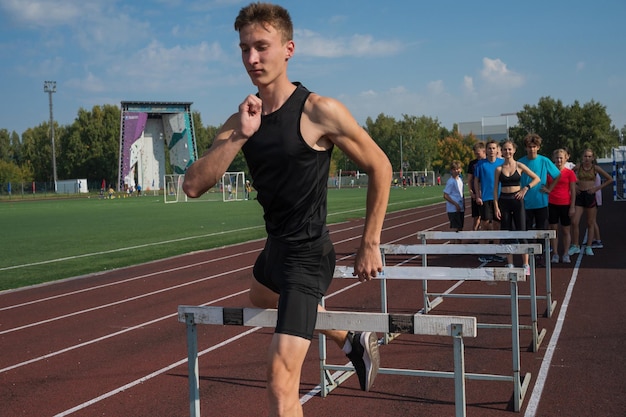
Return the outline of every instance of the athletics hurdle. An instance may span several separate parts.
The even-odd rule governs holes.
[[[546,300],[546,317],[550,318],[556,307],[556,301],[552,301],[551,280],[550,245],[550,239],[556,237],[556,230],[508,231],[501,230],[499,231],[462,231],[458,232],[444,231],[423,231],[418,233],[418,239],[425,245],[427,239],[442,240],[469,240],[509,239],[536,239],[544,241],[543,246],[545,254],[546,288],[546,292],[545,296],[536,296],[536,299]],[[425,308],[431,303],[428,297],[427,282],[423,281],[423,291]],[[530,287],[532,291],[536,291],[536,284],[534,270],[531,270]],[[528,299],[531,295],[521,295],[520,299]]]
[[[533,254],[541,253],[542,246],[538,244],[477,244],[473,245],[453,244],[419,244],[417,245],[380,245],[383,256],[390,254],[413,255],[421,255],[423,266],[427,266],[427,255],[438,254],[450,255],[471,254],[479,255],[487,253],[510,254],[529,254],[531,274],[529,279],[530,283],[530,295],[525,298],[530,298],[531,314],[531,325],[520,325],[519,329],[532,330],[532,352],[537,352],[538,348],[546,334],[546,330],[538,331],[537,300],[535,285],[535,266]],[[443,297],[453,298],[509,299],[511,295],[497,294],[464,294],[427,292],[427,284],[424,284],[424,312],[427,313],[443,301]],[[478,328],[510,328],[512,325],[483,323],[478,323]],[[519,349],[519,346],[514,346],[513,349]],[[432,301],[431,296],[437,297]],[[519,299],[525,297],[520,295]]]
[[[454,378],[455,396],[455,417],[466,417],[464,350],[463,337],[476,337],[476,318],[455,316],[432,316],[404,314],[330,312],[329,312],[318,312],[316,330],[348,329],[355,331],[366,331],[406,333],[437,336],[449,336],[453,338],[454,372],[419,371],[421,376],[433,376]],[[178,306],[178,321],[186,323],[188,360],[190,417],[200,417],[199,380],[198,361],[197,324],[232,325],[259,327],[275,327],[277,318],[277,309],[229,308],[210,306]],[[387,370],[399,375],[417,375],[415,370]],[[382,368],[379,373],[386,369]]]
[[[512,375],[504,375],[469,373],[464,374],[466,379],[513,382],[513,405],[515,411],[519,411],[531,378],[531,374],[527,372],[522,380],[520,369],[519,326],[518,282],[525,281],[525,274],[523,268],[462,268],[415,266],[385,266],[376,279],[383,281],[390,279],[417,280],[465,280],[488,281],[510,281],[512,352]],[[326,343],[323,334],[320,338],[320,359],[323,375],[322,395],[324,396],[341,382],[334,381],[329,371],[349,371],[353,367],[330,365],[326,364]],[[352,274],[353,268],[345,266],[336,266],[334,276],[336,278],[354,278]],[[411,371],[410,375],[417,376],[442,376],[438,375],[426,374],[421,371]],[[395,370],[380,368],[378,374],[396,374]],[[403,375],[409,375],[408,371],[403,371]],[[326,386],[326,381],[332,381]]]

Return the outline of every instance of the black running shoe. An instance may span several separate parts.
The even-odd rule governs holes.
[[[378,372],[380,360],[378,346],[378,341],[376,333],[372,332],[354,333],[349,331],[348,338],[352,346],[352,352],[346,355],[352,363],[359,380],[360,386],[363,391],[369,391]]]

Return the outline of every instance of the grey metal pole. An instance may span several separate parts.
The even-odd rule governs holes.
[[[53,113],[53,105],[52,94],[56,92],[56,81],[44,81],[44,92],[48,93],[49,97],[50,127],[51,142],[52,150],[53,179],[54,183],[54,188],[55,194],[57,191],[57,168],[56,163],[55,140],[54,124]]]

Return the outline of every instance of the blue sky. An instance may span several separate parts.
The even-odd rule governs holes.
[[[594,100],[604,105],[617,128],[626,126],[626,1],[484,1],[408,0],[400,1],[296,0],[280,2],[290,11],[295,27],[296,53],[289,68],[290,80],[299,81],[313,91],[343,100],[360,124],[383,113],[400,119],[404,114],[437,118],[447,129],[457,122],[484,120],[486,124],[502,122],[498,115],[518,111],[525,104],[536,105],[541,97],[549,96],[568,105],[577,100],[582,104]],[[63,125],[72,123],[80,107],[90,110],[95,105],[111,104],[119,106],[120,101],[191,101],[205,124],[219,125],[234,111],[246,95],[254,91],[240,60],[237,35],[232,26],[239,9],[250,1],[220,0],[150,0],[0,0],[0,89],[2,96],[0,127],[20,133],[49,119],[48,97],[43,90],[44,79],[57,81],[57,92],[53,95],[55,120]]]

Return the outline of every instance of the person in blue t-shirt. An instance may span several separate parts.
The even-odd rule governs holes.
[[[540,178],[540,182],[538,186],[532,188],[528,187],[532,180],[528,175],[522,173],[521,186],[529,188],[524,198],[524,202],[526,213],[526,226],[527,230],[548,230],[548,216],[549,194],[557,183],[560,176],[560,171],[550,159],[538,153],[542,143],[542,138],[537,134],[532,133],[527,135],[524,139],[524,144],[526,149],[527,155],[518,160],[524,164]],[[547,182],[548,175],[553,178],[553,182],[548,187]],[[545,257],[541,257],[537,260],[539,264],[545,264]]]
[[[518,160],[527,166],[540,178],[540,182],[539,186],[528,190],[524,198],[524,202],[527,215],[527,226],[535,225],[535,229],[545,230],[547,226],[548,212],[548,194],[552,191],[547,185],[547,178],[549,174],[553,179],[552,184],[556,183],[560,175],[560,171],[550,159],[542,155],[538,154],[543,139],[537,134],[530,134],[525,137],[524,142],[527,155]],[[533,180],[528,175],[523,174],[521,180],[522,187],[526,187]]]
[[[476,193],[476,202],[480,208],[481,226],[481,230],[494,230],[493,222],[497,220],[495,216],[493,198],[494,194],[495,172],[497,167],[503,164],[504,160],[498,157],[499,144],[495,141],[491,140],[486,143],[486,158],[479,161],[474,168],[474,189]]]

